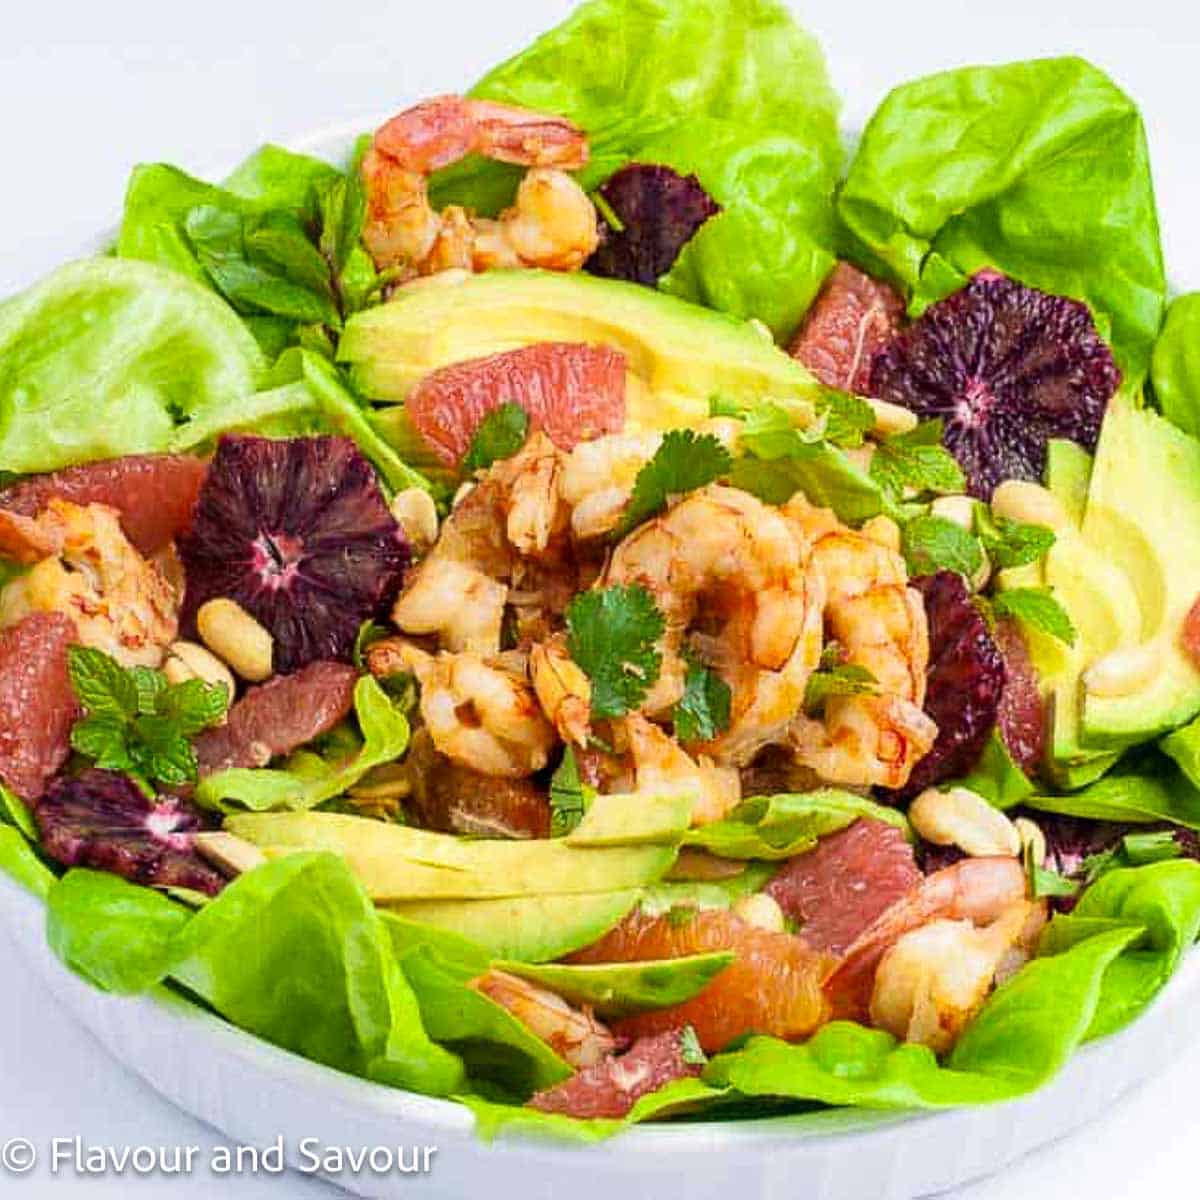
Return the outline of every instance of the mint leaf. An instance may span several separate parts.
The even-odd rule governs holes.
[[[1071,646],[1075,644],[1077,633],[1068,614],[1054,597],[1049,587],[1027,587],[1010,589],[999,592],[992,599],[993,611],[999,616],[1008,616],[1037,629]]]
[[[529,430],[529,416],[519,404],[507,402],[489,412],[477,428],[461,465],[462,472],[468,474],[489,468],[497,461],[513,456],[524,446]]]
[[[1052,529],[1040,525],[1023,523],[993,515],[985,505],[977,504],[975,510],[974,529],[994,566],[1001,569],[1021,566],[1040,561],[1054,544],[1056,537]]]
[[[568,632],[568,650],[572,659],[588,676],[592,686],[591,712],[594,718],[601,719],[620,716],[637,707],[658,678],[661,667],[661,656],[655,645],[665,626],[664,619],[646,588],[635,584],[582,592],[572,600],[565,613]]]
[[[979,571],[983,561],[981,548],[977,539],[952,521],[930,514],[924,514],[908,520],[902,528],[902,550],[911,576],[929,575],[943,569],[956,571],[970,580]]]
[[[175,732],[186,737],[194,736],[220,719],[226,711],[230,698],[224,685],[209,685],[198,679],[193,679],[170,687],[161,692],[157,699],[155,714],[170,723]]]
[[[93,716],[108,715],[119,718],[132,718],[139,710],[139,690],[135,677],[102,651],[88,647],[73,645],[68,648],[68,669],[73,689],[81,705]]]
[[[865,434],[871,430],[875,423],[875,412],[867,401],[853,394],[826,387],[827,406],[818,416],[824,420],[824,436],[830,442],[841,447],[856,447],[863,444]]]
[[[551,808],[551,837],[565,836],[578,826],[586,810],[585,788],[581,782],[573,746],[568,746],[559,765],[551,778],[549,789],[549,800]]]
[[[70,739],[73,749],[95,760],[95,765],[103,769],[124,770],[134,766],[126,744],[127,722],[124,718],[102,713],[76,722],[71,731]]]
[[[921,423],[910,432],[883,438],[878,444],[870,462],[869,474],[894,501],[899,502],[909,488],[919,495],[944,495],[960,493],[965,490],[965,478],[959,464],[941,444],[942,421],[938,419]]]
[[[670,496],[683,494],[705,486],[729,472],[732,460],[727,448],[715,437],[709,434],[697,434],[689,429],[667,431],[652,459],[642,467],[636,478],[629,502],[613,536],[619,538],[666,507]]]
[[[673,709],[674,734],[681,741],[710,740],[729,727],[731,711],[731,691],[727,683],[715,672],[689,657],[684,693]]]

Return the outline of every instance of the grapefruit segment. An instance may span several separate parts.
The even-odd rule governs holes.
[[[862,817],[847,828],[822,838],[814,849],[787,861],[765,889],[787,916],[799,923],[801,936],[812,949],[840,956],[878,916],[922,880],[912,849],[901,830],[886,822]]]
[[[716,1052],[741,1035],[754,1032],[795,1040],[809,1035],[829,1017],[820,983],[835,964],[828,955],[814,950],[798,937],[755,927],[725,910],[673,911],[665,916],[649,917],[637,910],[597,942],[571,956],[570,961],[578,963],[628,962],[677,957],[731,949],[738,957],[693,998],[678,1005],[629,1017],[613,1024],[614,1033],[635,1039],[692,1026],[704,1051]]]
[[[409,418],[440,460],[451,467],[461,462],[477,429],[487,414],[505,403],[516,403],[528,413],[532,430],[542,429],[559,448],[569,450],[582,441],[621,431],[625,418],[625,356],[610,347],[573,343],[543,342],[507,352],[460,362],[433,371],[416,385],[405,402]]]
[[[35,517],[51,498],[59,498],[84,507],[95,502],[117,509],[125,535],[143,555],[153,555],[186,529],[207,467],[201,458],[180,454],[130,456],[74,466],[25,479],[0,492],[0,509],[22,517]]]

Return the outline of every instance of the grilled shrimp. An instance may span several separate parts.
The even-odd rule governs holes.
[[[498,103],[449,95],[428,100],[395,116],[377,131],[361,167],[367,198],[367,218],[362,238],[379,269],[398,267],[412,277],[454,268],[481,270],[493,267],[532,266],[563,270],[578,270],[595,249],[598,241],[596,212],[585,192],[567,172],[587,164],[588,148],[585,134],[568,120]],[[531,167],[519,187],[514,206],[495,220],[482,220],[453,205],[439,214],[431,206],[427,189],[429,174],[473,154]]]
[[[9,625],[31,612],[59,612],[73,619],[80,643],[101,650],[125,666],[158,666],[177,632],[177,598],[161,567],[144,559],[130,543],[121,529],[118,511],[99,503],[81,506],[54,497],[36,519],[20,518],[29,524],[21,531],[30,559],[41,559],[5,589],[0,604],[0,624]]]
[[[903,936],[936,920],[965,921],[975,926],[988,926],[1008,910],[1025,902],[1027,889],[1026,874],[1019,859],[1009,857],[966,858],[925,878],[901,899],[887,908],[858,936],[824,986],[837,1016],[861,1020],[867,1013],[876,972],[882,958]]]
[[[870,1004],[871,1022],[904,1041],[925,1045],[939,1055],[951,1049],[969,1022],[977,1015],[1005,966],[1012,968],[1014,952],[1021,963],[1027,958],[1045,917],[1044,905],[1022,900],[1003,910],[993,922],[979,929],[969,920],[937,919],[903,935],[884,955],[877,968]]]
[[[530,672],[534,690],[543,711],[554,725],[563,741],[580,748],[588,745],[591,733],[590,723],[591,687],[588,677],[570,657],[563,634],[557,634],[536,646],[530,651]]]
[[[571,532],[580,541],[601,537],[615,528],[629,500],[638,472],[654,455],[663,437],[657,433],[615,434],[579,443],[567,457],[561,480],[561,495],[571,511]]]
[[[735,768],[717,766],[706,755],[694,760],[658,726],[638,714],[631,714],[622,721],[634,767],[637,791],[648,793],[693,794],[692,825],[701,825],[720,820],[740,802],[740,779]]]
[[[798,494],[782,510],[811,545],[811,570],[824,584],[826,594],[825,625],[830,638],[841,644],[848,662],[870,670],[878,685],[875,694],[829,697],[823,722],[801,715],[793,723],[790,740],[798,762],[810,767],[831,784],[897,788],[906,783],[914,765],[931,748],[938,729],[922,709],[929,648],[926,619],[920,595],[908,588],[905,562],[882,528],[856,532],[841,524],[828,510],[816,509]]]
[[[729,685],[732,692],[731,727],[703,748],[720,764],[746,765],[762,747],[781,738],[800,707],[808,678],[819,661],[822,639],[823,581],[819,574],[807,571],[803,543],[782,515],[745,492],[715,484],[684,499],[665,514],[639,527],[616,548],[602,581],[607,585],[640,583],[650,591],[667,623],[662,642],[662,669],[642,708],[649,716],[664,712],[682,696],[686,671],[684,640],[690,625],[701,615],[706,624],[693,632],[692,644]]]
[[[415,676],[420,685],[420,714],[437,750],[455,763],[488,776],[523,779],[546,766],[557,740],[554,730],[544,716],[525,676],[472,652],[430,654],[398,637],[373,647],[372,666],[387,664],[387,671],[406,670]],[[387,645],[386,658],[378,648]]]
[[[453,652],[467,651],[487,655],[499,652],[505,604],[510,600],[510,584],[524,581],[530,564],[558,565],[560,544],[567,527],[567,513],[558,494],[562,455],[542,432],[535,433],[519,453],[494,465],[451,511],[433,548],[419,564],[395,604],[392,615],[395,624],[406,633],[438,636],[441,647]],[[517,599],[531,603],[536,599],[527,587]]]
[[[577,1069],[592,1066],[615,1052],[617,1043],[611,1032],[597,1020],[589,1009],[575,1009],[557,994],[523,979],[493,968],[472,981],[470,986],[506,1009],[566,1062]]]

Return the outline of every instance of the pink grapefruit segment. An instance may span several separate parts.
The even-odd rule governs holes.
[[[419,382],[405,401],[409,418],[438,457],[449,466],[457,465],[466,453],[476,430],[488,413],[506,403],[517,403],[529,415],[531,428],[543,430],[560,449],[569,450],[582,441],[621,431],[625,418],[625,357],[611,347],[582,344],[545,342],[502,353],[453,364],[434,371]]]

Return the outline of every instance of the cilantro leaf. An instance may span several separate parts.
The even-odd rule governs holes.
[[[525,443],[529,430],[529,416],[519,404],[507,402],[490,411],[476,429],[461,465],[463,472],[468,474],[491,467],[496,461],[510,457],[517,453]]]
[[[927,575],[943,569],[954,570],[971,580],[983,564],[982,550],[977,539],[958,525],[948,519],[930,514],[923,514],[910,519],[902,527],[902,550],[911,576]]]
[[[636,478],[630,499],[614,535],[619,538],[666,507],[669,497],[698,489],[729,473],[732,462],[728,449],[712,434],[698,434],[689,429],[667,431],[653,457],[641,469]]]
[[[1008,616],[1033,627],[1068,645],[1075,645],[1077,633],[1068,614],[1054,597],[1049,587],[1022,587],[999,592],[992,599],[993,611],[1000,616]]]
[[[860,665],[841,661],[842,648],[833,642],[822,654],[820,667],[811,674],[806,685],[804,706],[809,716],[819,716],[823,711],[826,700],[831,696],[875,693],[877,689],[877,679],[871,671]]]
[[[565,836],[577,827],[586,811],[589,789],[582,784],[573,747],[568,746],[559,765],[551,778],[549,789],[549,800],[551,808],[551,837]]]
[[[965,488],[965,479],[961,468],[953,456],[941,445],[942,421],[938,419],[922,423],[909,432],[883,438],[877,446],[869,464],[869,474],[894,501],[900,501],[908,488],[919,494],[934,494],[943,495],[961,493]]]
[[[993,515],[985,505],[977,504],[975,510],[974,529],[990,559],[997,568],[1011,568],[1040,561],[1055,543],[1056,536],[1050,528],[1034,524],[1028,524]]]
[[[153,782],[176,787],[196,780],[199,766],[190,739],[223,716],[231,699],[224,685],[211,686],[196,678],[172,686],[162,673],[143,667],[125,668],[99,650],[78,646],[68,647],[68,666],[74,690],[87,715],[71,729],[71,746],[101,768],[128,772],[148,794],[153,795]]]
[[[565,613],[568,632],[568,648],[571,658],[588,676],[592,686],[591,716],[598,719],[617,717],[636,707],[657,680],[661,667],[661,655],[654,646],[664,630],[664,619],[646,588],[635,583],[579,593],[570,603]]]
[[[728,685],[720,676],[689,656],[684,694],[674,707],[673,716],[675,736],[681,741],[710,740],[729,727],[731,710],[731,691]]]

